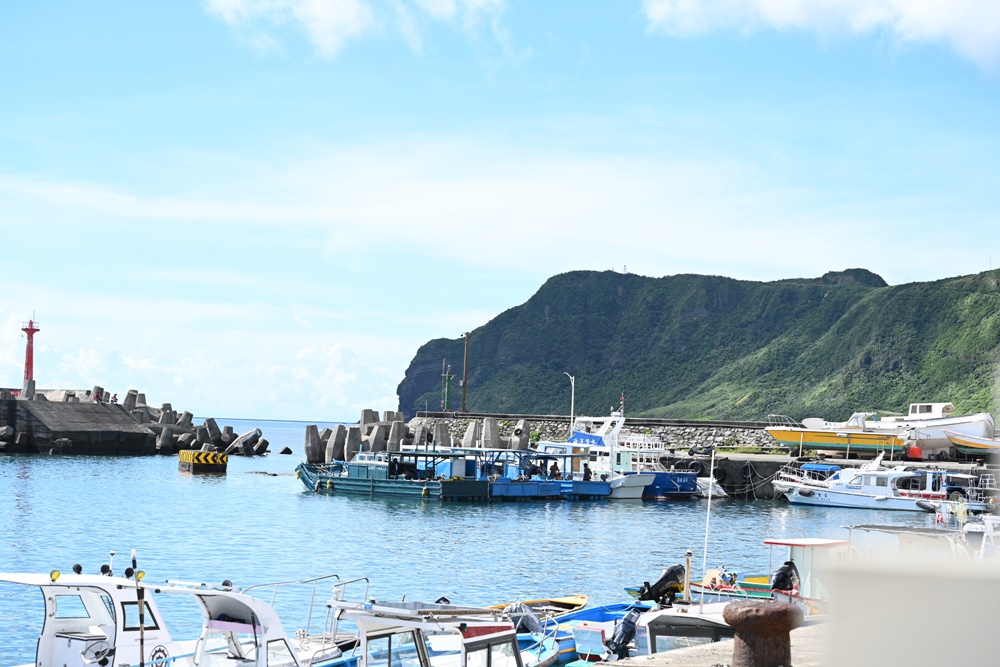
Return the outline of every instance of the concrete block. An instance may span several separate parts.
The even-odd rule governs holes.
[[[177,425],[182,428],[189,430],[193,428],[193,414],[187,411],[184,411],[177,420]]]
[[[344,461],[351,461],[358,452],[361,451],[362,443],[362,430],[360,426],[349,426],[345,438],[345,442]]]
[[[269,441],[265,438],[261,438],[253,447],[253,454],[257,456],[262,456],[266,454],[268,450],[269,445]]]
[[[426,425],[419,425],[413,435],[413,446],[418,449],[422,449],[426,447],[428,443],[428,436],[432,435]]]
[[[468,425],[464,436],[462,440],[462,446],[468,448],[474,448],[479,446],[480,436],[480,424],[476,421],[470,421]]]
[[[150,417],[148,409],[144,406],[140,409],[135,409],[131,411],[131,415],[134,420],[139,424],[147,424],[151,422]]]
[[[405,422],[396,420],[392,422],[389,431],[387,443],[387,451],[400,451],[402,442],[405,435],[406,427]]]
[[[0,392],[0,401],[13,400],[14,396],[11,392],[3,388]]]
[[[21,398],[27,400],[33,400],[35,397],[35,380],[30,380],[25,382],[20,395]]]
[[[111,396],[111,392],[107,390],[105,390],[102,395],[101,402],[105,403],[106,404],[110,403]]]
[[[134,389],[129,389],[127,392],[122,404],[125,410],[130,413],[136,408],[137,403],[138,391]]]
[[[208,443],[203,443],[200,451],[205,452],[216,452],[217,450],[216,446],[210,442]]]
[[[194,433],[196,441],[201,444],[211,443],[211,440],[207,426],[202,425],[195,428]]]
[[[51,453],[56,452],[64,454],[72,454],[72,440],[67,438],[57,438],[52,443],[52,449],[54,450],[49,452]]]
[[[173,429],[169,426],[165,426],[158,436],[156,446],[158,455],[173,455],[175,452],[174,448]]]
[[[236,438],[234,430],[232,426],[227,425],[223,428],[221,436],[221,442],[226,445],[231,444]]]
[[[345,445],[347,433],[347,428],[343,425],[337,425],[331,430],[333,431],[330,437],[327,441],[325,453],[325,462],[328,463],[335,461],[343,461],[345,456]]]
[[[136,398],[136,406],[148,406],[145,394],[142,392],[138,392]]]
[[[325,444],[329,439],[333,433],[332,429],[328,427],[324,427],[319,433],[319,437],[321,442]]]
[[[500,437],[498,425],[496,419],[492,417],[486,417],[483,421],[482,444],[483,448],[490,449],[500,449]]]
[[[197,448],[197,440],[195,435],[191,433],[183,433],[178,436],[177,441],[177,446],[178,450],[185,449],[193,449]]]
[[[104,388],[99,386],[95,386],[91,392],[91,399],[97,402],[102,402],[104,399]]]
[[[387,447],[387,443],[388,429],[380,423],[374,426],[367,439],[369,444],[365,451],[375,452],[386,451]]]
[[[306,463],[321,463],[323,460],[319,449],[320,445],[319,433],[317,425],[306,425],[304,447]]]
[[[525,450],[529,449],[530,443],[530,426],[527,420],[521,419],[516,423],[510,439],[510,449],[521,450]]]
[[[0,438],[6,439],[10,439],[14,435],[15,431],[13,427],[7,425],[0,428]]]
[[[215,444],[220,444],[222,433],[218,426],[217,421],[213,418],[206,418],[203,423],[204,427],[207,428],[209,440]]]
[[[36,393],[33,398],[33,400],[38,401],[48,401],[48,400],[45,394],[41,393]]]
[[[281,449],[279,453],[279,454],[284,455],[289,455],[293,454],[293,450],[287,446]]]
[[[452,440],[449,428],[447,424],[443,422],[439,422],[434,425],[433,434],[433,442],[436,447],[448,447],[452,445]]]
[[[375,424],[379,422],[378,412],[371,409],[363,409],[361,417],[360,424],[362,435],[367,436],[371,431]]]

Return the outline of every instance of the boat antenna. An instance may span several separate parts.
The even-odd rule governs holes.
[[[703,574],[707,569],[707,556],[710,526],[711,504],[715,481],[714,477],[715,457],[715,448],[712,446],[711,453],[708,488],[708,495],[705,536],[703,558]]]
[[[131,553],[133,575],[136,586],[138,608],[139,628],[139,653],[140,667],[145,667],[144,662],[144,598],[144,590],[140,583],[140,577],[137,565],[136,550],[132,548]]]

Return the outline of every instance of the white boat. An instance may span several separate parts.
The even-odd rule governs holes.
[[[327,667],[343,657],[335,631],[310,635],[306,628],[289,637],[271,604],[228,585],[216,588],[203,584],[169,582],[161,586],[144,583],[142,573],[128,567],[124,576],[112,576],[110,566],[101,569],[109,574],[83,574],[76,565],[73,573],[0,573],[0,582],[41,590],[43,603],[42,628],[35,646],[35,660],[24,667],[122,667],[141,664],[186,667]],[[163,595],[188,597],[201,612],[201,627],[197,634],[187,639],[175,638],[155,599]],[[297,583],[314,585],[337,577],[331,575]]]
[[[358,629],[358,646],[351,655],[346,655],[335,667],[535,667],[547,667],[555,662],[558,656],[558,648],[554,636],[517,634],[513,623],[500,610],[485,608],[468,608],[436,603],[371,601],[351,601],[334,598],[328,602],[333,616],[353,623]]]
[[[649,472],[635,472],[632,463],[631,452],[619,450],[619,436],[625,420],[620,412],[614,412],[607,418],[576,417],[573,434],[564,444],[545,441],[538,443],[538,451],[549,451],[559,448],[589,455],[590,467],[595,477],[609,482],[611,486],[610,499],[641,499],[647,487],[655,482],[656,476]]]
[[[854,431],[893,434],[910,440],[922,451],[922,458],[929,458],[949,451],[952,444],[946,431],[969,437],[991,439],[994,434],[994,419],[990,413],[980,413],[965,415],[956,415],[954,405],[950,402],[938,403],[914,403],[910,405],[908,415],[878,417],[872,412],[856,412],[846,422],[832,422],[817,418],[808,418],[801,420],[805,429],[826,431],[849,432]]]
[[[888,469],[881,466],[882,458],[882,453],[873,460],[857,468],[839,469],[826,479],[819,479],[809,476],[808,471],[797,474],[794,469],[784,468],[772,482],[776,491],[783,494],[793,504],[932,512],[938,511],[942,502],[963,502],[969,511],[979,512],[992,510],[990,501],[977,492],[976,477],[972,475],[939,470],[907,470],[902,464]]]

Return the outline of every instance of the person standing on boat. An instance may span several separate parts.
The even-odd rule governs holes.
[[[554,479],[558,479],[560,475],[560,471],[557,462],[554,460],[549,470],[549,476]]]
[[[592,481],[592,472],[590,468],[589,469],[589,464],[585,462],[583,465],[583,481]]]

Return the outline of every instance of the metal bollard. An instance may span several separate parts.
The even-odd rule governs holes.
[[[733,601],[723,609],[723,618],[735,631],[732,667],[791,667],[790,631],[802,624],[804,616],[802,610],[793,604],[773,601],[747,601]]]

